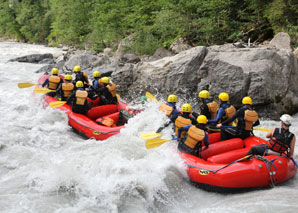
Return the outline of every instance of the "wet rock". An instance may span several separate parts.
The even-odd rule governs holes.
[[[38,63],[46,59],[53,59],[53,55],[51,53],[47,53],[45,54],[33,54],[25,56],[19,57],[14,59],[8,60],[12,62],[14,62],[15,61],[29,63]]]
[[[53,59],[46,58],[38,62],[38,64],[55,64],[55,60]]]

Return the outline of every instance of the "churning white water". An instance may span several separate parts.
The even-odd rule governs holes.
[[[10,42],[0,42],[0,163],[0,212],[126,212],[294,212],[298,211],[297,199],[298,195],[298,180],[297,176],[293,179],[274,188],[235,194],[221,194],[204,191],[193,186],[188,183],[184,165],[178,155],[174,152],[175,144],[170,142],[154,149],[147,150],[144,145],[144,141],[138,137],[141,133],[155,131],[163,122],[165,118],[157,109],[157,104],[149,103],[144,111],[131,119],[121,133],[104,141],[86,140],[75,134],[68,125],[67,116],[58,110],[42,107],[41,95],[33,96],[33,88],[18,89],[17,82],[36,82],[40,74],[34,72],[43,65],[13,62],[8,62],[9,59],[35,53],[45,53],[62,54],[60,49],[46,47],[39,45],[33,45]],[[270,121],[262,121],[261,127],[268,128],[278,126],[280,122]],[[298,115],[296,115],[292,131],[298,136]],[[169,138],[171,134],[170,128],[165,131],[164,138]],[[255,131],[256,135],[264,137],[264,133]],[[298,155],[294,154],[297,161]]]

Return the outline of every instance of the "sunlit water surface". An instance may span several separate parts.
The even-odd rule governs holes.
[[[142,133],[155,131],[163,122],[166,117],[157,110],[157,104],[150,103],[145,106],[145,111],[131,119],[121,133],[104,141],[86,140],[75,134],[68,125],[67,116],[58,110],[42,107],[41,95],[33,96],[33,88],[18,89],[17,82],[36,82],[40,74],[34,72],[44,65],[26,63],[8,62],[9,59],[35,53],[52,53],[56,55],[63,54],[60,49],[10,42],[0,42],[0,110],[1,114],[0,133],[0,212],[96,212],[267,212],[298,212],[298,182],[297,177],[285,183],[274,188],[235,194],[221,194],[204,191],[189,184],[182,161],[175,152],[175,143],[167,143],[155,149],[147,150],[144,145],[144,141],[138,136]],[[279,126],[279,122],[271,121],[262,121],[261,127],[268,128]],[[292,131],[298,136],[297,118],[296,114]],[[168,128],[163,133],[163,138],[169,138],[172,130]],[[265,132],[255,131],[258,136],[264,137]]]

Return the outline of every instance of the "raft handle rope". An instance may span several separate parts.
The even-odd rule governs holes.
[[[272,160],[269,160],[265,158],[264,157],[259,155],[256,155],[254,156],[253,157],[264,162],[266,165],[270,179],[270,186],[273,187],[275,186],[277,181],[276,180],[275,176],[274,176],[276,172],[275,171],[274,172],[272,167],[274,167],[277,172],[277,169],[275,165],[274,166],[274,161],[280,157],[278,157]]]

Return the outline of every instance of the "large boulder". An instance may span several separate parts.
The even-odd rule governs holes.
[[[197,97],[198,92],[203,89],[208,89],[213,97],[217,97],[219,93],[224,91],[229,93],[231,98],[231,103],[240,108],[242,98],[247,95],[252,97],[254,105],[261,116],[276,118],[281,114],[286,112],[291,114],[298,111],[298,71],[297,59],[293,52],[282,49],[278,49],[269,47],[255,48],[237,48],[232,45],[222,45],[224,46],[202,47],[195,47],[171,57],[166,57],[156,61],[150,62],[143,62],[133,65],[127,65],[113,72],[112,76],[114,81],[121,86],[117,88],[122,97],[130,99],[131,93],[141,94],[148,91],[158,96],[158,98],[165,98],[168,94],[173,93],[178,95],[180,99],[185,99],[194,104],[198,103],[192,100]],[[126,92],[130,90],[130,94]]]
[[[19,62],[32,63],[39,63],[43,61],[43,62],[47,61],[47,64],[50,60],[52,64],[53,60],[53,54],[49,53],[45,53],[47,54],[33,54],[25,56],[24,56],[9,60],[9,61],[13,62],[15,61]]]
[[[280,32],[270,41],[269,46],[272,47],[279,49],[291,51],[293,51],[293,48],[291,42],[291,38],[288,33]]]
[[[82,67],[80,68],[83,70],[93,69],[92,68],[105,64],[105,57],[100,57],[95,55],[85,54],[78,54],[80,55],[75,55],[71,56],[69,60],[65,63],[64,70],[67,71],[72,71],[73,67],[78,65]]]

